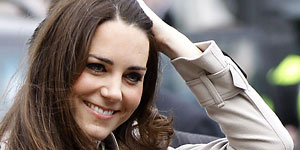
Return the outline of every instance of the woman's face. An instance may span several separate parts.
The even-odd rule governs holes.
[[[128,119],[136,109],[140,102],[143,89],[143,82],[146,71],[146,67],[149,49],[149,41],[145,32],[133,25],[125,24],[123,21],[116,20],[106,22],[98,27],[92,40],[86,67],[77,80],[72,88],[71,99],[71,104],[73,116],[80,127],[88,136],[95,140],[102,140],[106,137],[114,130]]]

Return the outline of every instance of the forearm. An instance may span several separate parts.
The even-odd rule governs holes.
[[[207,42],[199,45],[203,49],[207,48],[203,54],[199,58],[195,59],[183,58],[175,59],[173,63],[175,67],[185,80],[190,88],[196,96],[202,106],[206,107],[207,111],[211,118],[218,122],[226,135],[228,143],[224,142],[218,143],[214,142],[206,145],[204,149],[208,149],[217,145],[220,147],[228,147],[240,150],[247,150],[260,149],[269,150],[278,149],[291,150],[293,146],[291,138],[277,117],[269,108],[255,91],[248,83],[238,68],[229,58],[224,56],[219,48],[215,44],[214,42]]]
[[[163,35],[169,35],[167,36],[162,36],[158,41],[160,45],[160,50],[171,59],[174,59],[180,57],[195,58],[200,56],[202,52],[200,51],[199,50],[187,37],[179,32],[174,28],[169,26],[166,30],[160,31],[158,31],[162,33],[160,35],[156,34],[154,34],[158,36]],[[156,31],[154,30],[153,30],[154,32]]]

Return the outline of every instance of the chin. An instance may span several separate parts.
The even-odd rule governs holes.
[[[105,139],[111,132],[110,132],[103,130],[98,129],[96,130],[89,130],[86,132],[91,139],[94,140],[100,141]]]

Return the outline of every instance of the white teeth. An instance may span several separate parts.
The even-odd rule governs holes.
[[[90,103],[87,103],[87,107],[88,106],[95,111],[103,115],[108,116],[112,115],[114,112],[113,110],[104,110],[100,108],[99,107],[94,105]]]

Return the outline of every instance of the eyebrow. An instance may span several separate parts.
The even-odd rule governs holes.
[[[106,58],[101,57],[93,55],[94,54],[89,54],[90,57],[93,57],[108,64],[113,65],[115,64],[110,60]]]
[[[132,66],[127,69],[130,70],[136,71],[141,70],[146,71],[148,69],[146,67]]]
[[[98,56],[92,55],[94,54],[89,54],[89,56],[97,59],[108,64],[113,65],[114,65],[113,61],[109,60],[109,59]],[[145,67],[136,66],[132,66],[127,69],[129,70],[136,71],[143,70],[144,71],[145,70],[146,72],[147,68]]]

